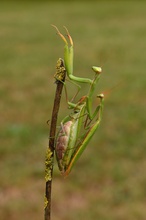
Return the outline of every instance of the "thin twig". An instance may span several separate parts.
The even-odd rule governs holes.
[[[65,71],[63,59],[59,58],[56,68],[56,76],[55,74],[56,80],[56,84],[57,84],[55,97],[54,100],[54,106],[53,106],[51,122],[50,131],[49,145],[47,150],[45,164],[46,168],[45,169],[46,190],[45,191],[45,208],[44,219],[47,220],[51,220],[51,197],[52,183],[53,171],[54,153],[54,147],[56,130],[57,120],[59,109],[62,91],[63,87],[63,83],[65,80],[66,71]]]

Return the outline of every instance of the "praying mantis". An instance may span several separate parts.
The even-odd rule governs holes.
[[[96,86],[101,74],[101,67],[97,67],[93,66],[92,68],[95,73],[95,76],[93,80],[87,78],[83,78],[79,77],[73,75],[73,41],[67,29],[65,28],[67,32],[67,36],[69,39],[70,45],[69,47],[66,39],[60,32],[57,27],[53,25],[56,29],[58,34],[63,40],[65,42],[64,57],[64,61],[67,74],[70,80],[82,83],[89,83],[90,87],[87,95],[82,97],[77,103],[68,102],[68,108],[72,109],[72,113],[63,119],[61,123],[61,126],[56,138],[55,149],[58,166],[62,174],[66,176],[71,172],[72,168],[81,155],[85,149],[87,145],[95,133],[100,124],[102,116],[104,100],[104,94],[97,95],[98,100],[99,98],[99,103],[92,114],[92,100],[95,89]],[[61,77],[57,76],[57,80],[61,81]],[[84,129],[84,132],[81,131]]]

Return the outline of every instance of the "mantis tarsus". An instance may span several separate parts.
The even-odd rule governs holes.
[[[59,31],[56,26],[52,25],[56,28],[58,35],[63,39],[65,43],[64,58],[65,66],[68,76],[70,80],[79,82],[84,83],[90,83],[90,88],[88,94],[80,99],[79,102],[75,104],[71,102],[68,102],[68,106],[73,109],[73,113],[68,116],[62,121],[60,130],[57,136],[56,141],[55,148],[58,165],[61,172],[65,176],[69,174],[73,166],[80,156],[84,150],[99,126],[101,120],[103,107],[104,95],[102,94],[98,95],[100,102],[96,108],[93,114],[91,113],[92,105],[92,99],[95,88],[100,76],[101,68],[93,66],[92,68],[95,73],[95,76],[93,80],[87,78],[83,78],[77,77],[73,75],[73,42],[71,36],[66,28],[68,39],[69,37],[70,47],[66,39]],[[82,135],[81,134],[82,128],[86,129]],[[61,80],[59,77],[57,80]],[[88,124],[88,118],[90,121]]]

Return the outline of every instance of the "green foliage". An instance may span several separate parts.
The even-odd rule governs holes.
[[[55,24],[59,27],[67,26],[74,40],[75,53],[74,68],[74,74],[79,76],[93,78],[88,74],[92,74],[91,65],[102,66],[103,71],[102,78],[97,94],[112,87],[121,81],[124,83],[111,92],[105,99],[104,117],[99,131],[87,148],[84,154],[77,163],[68,179],[62,180],[57,169],[55,171],[53,184],[54,188],[52,198],[54,203],[52,214],[54,219],[90,219],[113,220],[118,219],[127,220],[134,220],[145,219],[146,213],[145,206],[146,164],[145,160],[146,152],[145,130],[146,124],[146,119],[144,110],[146,105],[145,92],[146,79],[145,72],[146,42],[146,31],[145,24],[146,16],[145,9],[146,3],[142,1],[115,1],[82,2],[65,2],[58,2],[20,2],[1,3],[0,12],[0,79],[1,83],[0,92],[0,114],[0,134],[1,138],[0,157],[0,178],[1,182],[0,215],[2,220],[32,219],[39,220],[43,218],[44,190],[45,183],[44,176],[44,162],[49,128],[46,122],[51,116],[52,103],[55,89],[54,78],[56,62],[59,57],[63,56],[62,45],[50,24]],[[67,105],[64,97],[62,97],[62,105],[58,124],[66,114]],[[69,90],[69,97],[73,96],[75,88],[68,84]],[[97,101],[95,96],[95,107]]]

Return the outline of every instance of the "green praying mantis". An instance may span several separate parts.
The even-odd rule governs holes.
[[[65,69],[70,80],[83,83],[89,83],[90,87],[87,95],[82,97],[77,103],[68,102],[68,108],[72,109],[72,113],[63,119],[61,123],[61,126],[56,138],[55,149],[58,166],[61,172],[64,176],[68,175],[72,169],[72,168],[81,155],[85,149],[87,145],[95,133],[100,124],[102,116],[104,100],[104,94],[97,95],[98,100],[99,98],[99,103],[92,114],[92,102],[93,96],[96,86],[101,74],[101,68],[93,66],[92,68],[95,73],[94,79],[82,78],[73,75],[73,41],[67,29],[65,28],[67,32],[67,36],[69,39],[70,45],[69,47],[66,39],[59,31],[56,26],[52,25],[56,28],[58,34],[62,38],[65,43],[64,56]],[[62,81],[59,74],[56,79]],[[84,129],[84,132],[81,131]]]

